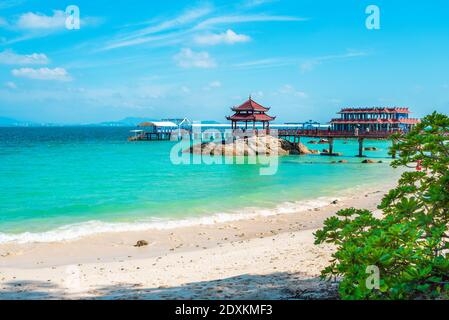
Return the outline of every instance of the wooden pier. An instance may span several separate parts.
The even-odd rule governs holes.
[[[142,132],[142,133],[132,136],[128,138],[128,141],[166,141],[171,140],[172,133],[160,132]]]
[[[128,141],[175,141],[180,140],[187,135],[189,139],[193,141],[197,140],[203,142],[203,141],[220,140],[224,143],[231,141],[237,136],[244,137],[256,136],[270,134],[276,136],[277,130],[277,137],[296,143],[301,142],[301,138],[318,138],[322,140],[321,144],[328,144],[328,148],[327,152],[322,152],[321,155],[326,156],[340,156],[341,154],[337,152],[334,147],[334,143],[335,139],[357,139],[359,143],[357,157],[365,157],[364,152],[364,141],[368,139],[377,140],[384,140],[389,139],[396,131],[381,131],[365,132],[341,131],[318,129],[311,130],[299,129],[283,129],[279,130],[266,128],[264,129],[242,129],[220,132],[198,132],[187,130],[180,132],[158,132],[154,133],[148,132],[140,132],[134,136],[130,137]]]
[[[293,142],[300,142],[301,137],[315,138],[319,138],[327,141],[329,147],[328,152],[321,153],[322,155],[331,156],[337,156],[341,154],[334,152],[334,139],[358,139],[359,145],[357,157],[365,157],[363,153],[364,149],[363,144],[365,139],[381,140],[385,140],[390,138],[396,132],[392,131],[363,131],[357,133],[353,131],[346,131],[324,130],[316,129],[314,130],[279,130],[278,133],[279,138],[281,138],[289,140],[293,140]],[[395,155],[392,156],[395,158]]]

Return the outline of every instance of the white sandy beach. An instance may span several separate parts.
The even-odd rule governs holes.
[[[24,244],[10,243],[0,245],[0,299],[77,299],[81,298],[108,299],[308,299],[316,298],[327,299],[337,298],[335,283],[322,282],[318,278],[321,270],[327,265],[333,250],[331,246],[314,246],[313,232],[322,226],[323,221],[340,209],[348,207],[366,208],[374,210],[385,192],[391,186],[384,186],[362,191],[324,207],[293,213],[254,217],[250,219],[206,225],[191,226],[169,230],[149,230],[145,231],[98,234],[75,240],[46,243],[30,243]],[[150,245],[141,247],[134,246],[138,240],[146,240]]]

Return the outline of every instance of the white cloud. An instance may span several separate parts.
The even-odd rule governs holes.
[[[287,84],[286,84],[283,86],[278,90],[280,94],[287,95],[291,95],[296,97],[305,98],[307,97],[307,94],[305,92],[297,90],[291,85]]]
[[[9,81],[5,83],[5,86],[8,88],[13,89],[17,89],[17,85],[13,82],[11,81]]]
[[[39,13],[28,12],[21,15],[16,23],[16,27],[20,29],[27,30],[42,30],[61,29],[65,28],[65,24],[66,16],[64,11],[58,10],[54,10],[53,15],[49,16]]]
[[[47,56],[42,53],[22,54],[18,54],[11,50],[6,50],[0,53],[0,64],[19,65],[43,64],[48,64],[49,60]]]
[[[368,55],[367,54],[366,52],[350,50],[347,50],[349,51],[343,54],[331,55],[313,58],[305,61],[300,64],[300,69],[302,73],[313,70],[315,66],[319,65],[326,61],[336,60],[350,58],[364,56]]]
[[[208,85],[203,88],[206,92],[207,91],[214,89],[219,88],[223,85],[222,84],[220,81],[213,81],[208,84]]]
[[[252,39],[248,36],[243,34],[236,34],[233,30],[229,29],[225,32],[217,34],[213,34],[199,35],[194,38],[194,40],[197,44],[206,45],[215,45],[224,43],[225,44],[230,44],[246,42],[250,41]]]
[[[190,88],[186,86],[181,86],[181,88],[180,88],[182,93],[186,94],[190,93]]]
[[[65,11],[59,10],[54,10],[52,15],[47,15],[37,12],[28,12],[21,14],[18,18],[13,21],[3,21],[7,24],[5,26],[8,30],[18,34],[16,37],[4,40],[4,44],[11,44],[36,38],[47,36],[55,33],[67,31],[66,24],[66,15]],[[102,23],[103,19],[96,17],[84,17],[80,22],[81,27],[94,26]]]
[[[68,81],[72,80],[67,71],[63,68],[56,68],[52,69],[46,68],[41,68],[37,69],[31,68],[21,68],[12,70],[12,75],[16,77],[20,77],[24,78],[40,80],[47,80]]]
[[[25,1],[21,0],[4,0],[0,2],[0,9],[5,9],[15,7],[20,5]]]
[[[107,50],[124,47],[138,45],[150,42],[154,42],[159,43],[164,40],[168,40],[170,44],[174,41],[178,41],[190,32],[188,31],[177,31],[178,29],[194,22],[208,14],[213,10],[209,5],[188,10],[178,16],[166,21],[161,22],[142,28],[132,31],[120,36],[106,44],[103,50]]]
[[[290,21],[303,21],[309,19],[286,16],[280,16],[260,14],[250,15],[238,15],[212,16],[214,8],[210,5],[200,7],[191,9],[178,16],[163,22],[154,20],[145,22],[127,27],[134,30],[118,34],[111,40],[106,41],[100,50],[108,50],[151,43],[152,46],[172,46],[173,44],[188,43],[192,38],[191,36],[199,30],[209,30],[213,28],[217,25],[230,25],[238,23],[251,22]],[[199,41],[216,41],[223,42],[224,40],[228,43],[240,42],[250,40],[241,35],[225,35],[225,37],[221,36],[204,39],[199,38]],[[147,26],[137,28],[135,27],[143,24]]]
[[[0,27],[4,27],[8,26],[8,23],[4,18],[0,17]]]
[[[222,83],[219,81],[214,81],[210,83],[209,86],[209,87],[213,88],[217,88],[222,86]]]
[[[209,54],[208,52],[197,52],[193,51],[189,48],[183,48],[179,53],[174,56],[174,60],[176,61],[177,65],[183,68],[212,68],[217,66],[213,58]]]
[[[259,6],[270,3],[276,2],[279,0],[246,0],[244,4],[243,3],[243,7],[250,8],[256,7]]]
[[[195,29],[202,29],[211,27],[216,25],[229,24],[241,23],[256,22],[276,22],[301,21],[305,21],[309,19],[305,18],[301,18],[288,16],[279,16],[260,14],[255,15],[240,15],[222,16],[210,18],[203,21],[196,26]]]
[[[247,69],[254,69],[273,68],[289,66],[293,65],[297,65],[297,60],[295,59],[290,58],[286,57],[281,57],[283,58],[271,58],[256,60],[233,64],[233,67]]]

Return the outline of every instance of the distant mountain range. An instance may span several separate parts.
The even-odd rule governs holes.
[[[25,121],[23,121],[5,117],[0,117],[0,127],[47,127],[70,126],[75,126],[106,127],[134,127],[143,122],[154,121],[160,121],[160,119],[139,117],[127,117],[121,120],[115,121],[110,121],[97,123],[87,124],[74,124],[68,125],[52,123],[40,123]],[[203,124],[215,124],[219,122],[215,121],[208,121],[202,121]]]
[[[144,122],[154,121],[158,121],[158,119],[150,118],[129,117],[128,117],[121,120],[115,121],[102,122],[98,123],[91,124],[88,126],[103,126],[124,127],[131,127],[136,126],[141,123]]]
[[[16,127],[18,126],[23,127],[34,126],[38,126],[40,125],[32,122],[22,121],[10,118],[4,117],[0,117],[0,126],[5,127]]]

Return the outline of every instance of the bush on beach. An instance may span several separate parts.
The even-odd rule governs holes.
[[[393,136],[395,143],[389,152],[399,154],[399,158],[392,162],[392,166],[414,168],[404,172],[399,181],[398,186],[387,193],[378,207],[383,213],[381,217],[376,217],[368,210],[351,208],[339,211],[335,217],[328,218],[324,223],[324,227],[315,234],[315,244],[330,243],[337,246],[331,264],[322,271],[322,277],[327,279],[340,278],[339,291],[341,299],[418,299],[449,298],[449,237],[448,232],[449,214],[449,118],[445,115],[434,113],[426,117],[407,134]],[[378,282],[372,282],[372,267],[379,272]]]

